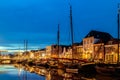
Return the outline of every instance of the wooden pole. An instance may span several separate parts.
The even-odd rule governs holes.
[[[118,20],[118,58],[117,63],[119,63],[119,37],[120,31],[119,28],[120,30],[119,25],[119,18],[120,10],[119,6],[120,4],[118,4],[118,16],[117,14]]]

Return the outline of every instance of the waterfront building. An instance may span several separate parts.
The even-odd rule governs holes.
[[[46,49],[44,48],[39,50],[37,51],[39,52],[37,52],[40,59],[46,59],[47,58],[46,53]]]
[[[97,41],[99,42],[95,43],[93,49],[94,49],[93,53],[94,51],[94,55],[92,60],[96,61],[100,60],[98,61],[104,61],[105,54],[104,56],[105,52],[105,44],[101,41]]]
[[[58,45],[50,45],[52,46],[47,46],[46,49],[46,55],[48,59],[58,59],[59,57],[59,61],[63,61],[61,62],[67,61],[64,59],[72,59],[72,50],[70,46],[66,45],[59,45],[59,49],[58,50]]]
[[[58,46],[56,45],[51,45],[51,58],[58,58],[59,54],[58,53]]]
[[[46,59],[46,49],[44,47],[43,49],[37,50],[33,50],[29,51],[29,53],[28,54],[30,59],[40,60],[41,59]]]
[[[64,58],[71,59],[72,59],[72,49],[73,48],[69,47],[67,49],[66,47],[66,52],[64,52],[65,54],[64,53]]]
[[[74,42],[73,46],[72,50],[73,48],[72,54],[73,52],[72,57],[74,59],[82,59],[83,47],[81,43],[75,43]]]
[[[117,62],[118,56],[118,39],[112,39],[108,41],[105,46],[105,62],[112,63],[113,63]],[[119,48],[119,50],[120,50],[120,49]],[[120,57],[120,56],[119,55],[119,57]]]
[[[73,47],[66,45],[58,45],[60,46],[56,45],[46,46],[46,48],[39,50],[32,50],[28,52],[25,52],[22,54],[25,59],[37,59],[35,60],[44,59],[48,59],[46,60],[53,59],[58,59],[59,57],[59,61],[69,61],[71,59],[83,59],[91,61],[104,61],[110,63],[117,62],[118,56],[117,58],[118,50],[118,40],[112,37],[109,33],[105,32],[97,31],[93,30],[89,32],[83,39],[80,43],[75,43],[71,46]]]
[[[76,59],[83,59],[84,58],[83,51],[83,47],[80,43],[80,45],[76,46],[76,50],[77,56],[76,54]]]
[[[35,56],[33,51],[29,51],[29,57],[30,59],[34,59],[34,55]]]
[[[104,61],[104,46],[110,39],[114,39],[113,38],[109,33],[103,32],[93,30],[89,32],[85,37],[85,39],[84,37],[81,43],[82,43],[82,44],[80,48],[81,48],[80,52],[78,49],[77,52],[77,53],[81,53],[79,55],[83,58],[81,59],[86,59],[91,61],[97,59],[103,59]]]
[[[71,58],[72,53],[71,48],[70,46],[66,45],[60,45],[59,48],[59,58]]]
[[[52,46],[46,46],[46,58],[49,59],[51,58]]]
[[[58,45],[60,46],[56,45],[52,45],[51,48],[51,58],[64,58],[62,57],[67,58],[71,58],[69,56],[73,54],[71,52],[70,54],[71,50],[70,46],[66,45]]]
[[[24,60],[26,60],[30,58],[28,50],[27,52],[23,52],[22,55],[21,59],[22,58]]]

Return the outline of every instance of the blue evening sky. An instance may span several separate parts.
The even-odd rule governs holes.
[[[0,50],[9,49],[9,50],[14,49],[12,50],[25,47],[24,46],[23,42],[24,40],[28,40],[28,48],[31,49],[35,49],[42,48],[48,45],[55,44],[56,44],[57,40],[56,41],[57,35],[57,28],[58,22],[60,25],[60,43],[63,44],[70,44],[70,31],[69,8],[69,4],[70,0],[1,0],[0,3]],[[87,33],[91,30],[97,30],[106,32],[110,33],[113,37],[117,37],[117,5],[120,1],[118,0],[71,0],[72,7],[73,11],[73,16],[74,36],[74,42],[80,42]]]

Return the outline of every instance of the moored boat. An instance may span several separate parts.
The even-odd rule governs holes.
[[[95,66],[97,73],[104,75],[111,76],[116,76],[120,75],[120,66],[116,64],[100,64],[103,66],[97,65],[96,64],[96,68]]]
[[[78,73],[78,69],[74,68],[76,69],[70,68],[66,68],[66,72],[73,73]]]

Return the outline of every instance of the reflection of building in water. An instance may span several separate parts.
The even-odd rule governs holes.
[[[17,67],[19,71],[18,71],[18,77],[20,78],[19,80],[27,80],[27,79],[22,79],[27,77],[25,77],[26,75],[25,73],[23,73],[24,71],[23,71],[23,67],[24,69],[27,70],[28,73],[28,71],[32,73],[35,73],[41,76],[44,76],[45,77],[45,80],[88,80],[89,79],[89,80],[95,80],[95,78],[94,78],[95,76],[92,74],[91,75],[89,74],[90,75],[90,78],[88,78],[87,77],[80,74],[77,74],[77,73],[68,73],[65,70],[62,69],[51,69],[51,68],[48,69],[48,68],[47,69],[43,67],[40,67],[40,66],[33,66],[32,67],[27,65],[25,66],[20,67],[20,66],[17,65],[17,66],[14,67]],[[31,69],[35,71],[31,72]],[[32,80],[37,80],[37,79],[32,79]],[[93,77],[91,75],[93,75]],[[88,76],[89,77],[89,76]],[[28,79],[29,80],[29,79]]]
[[[46,80],[51,80],[51,75],[49,71],[46,75]]]
[[[58,69],[51,69],[46,73],[45,78],[46,76],[46,80],[63,80],[62,76],[58,74],[60,74],[62,73],[58,73]]]

